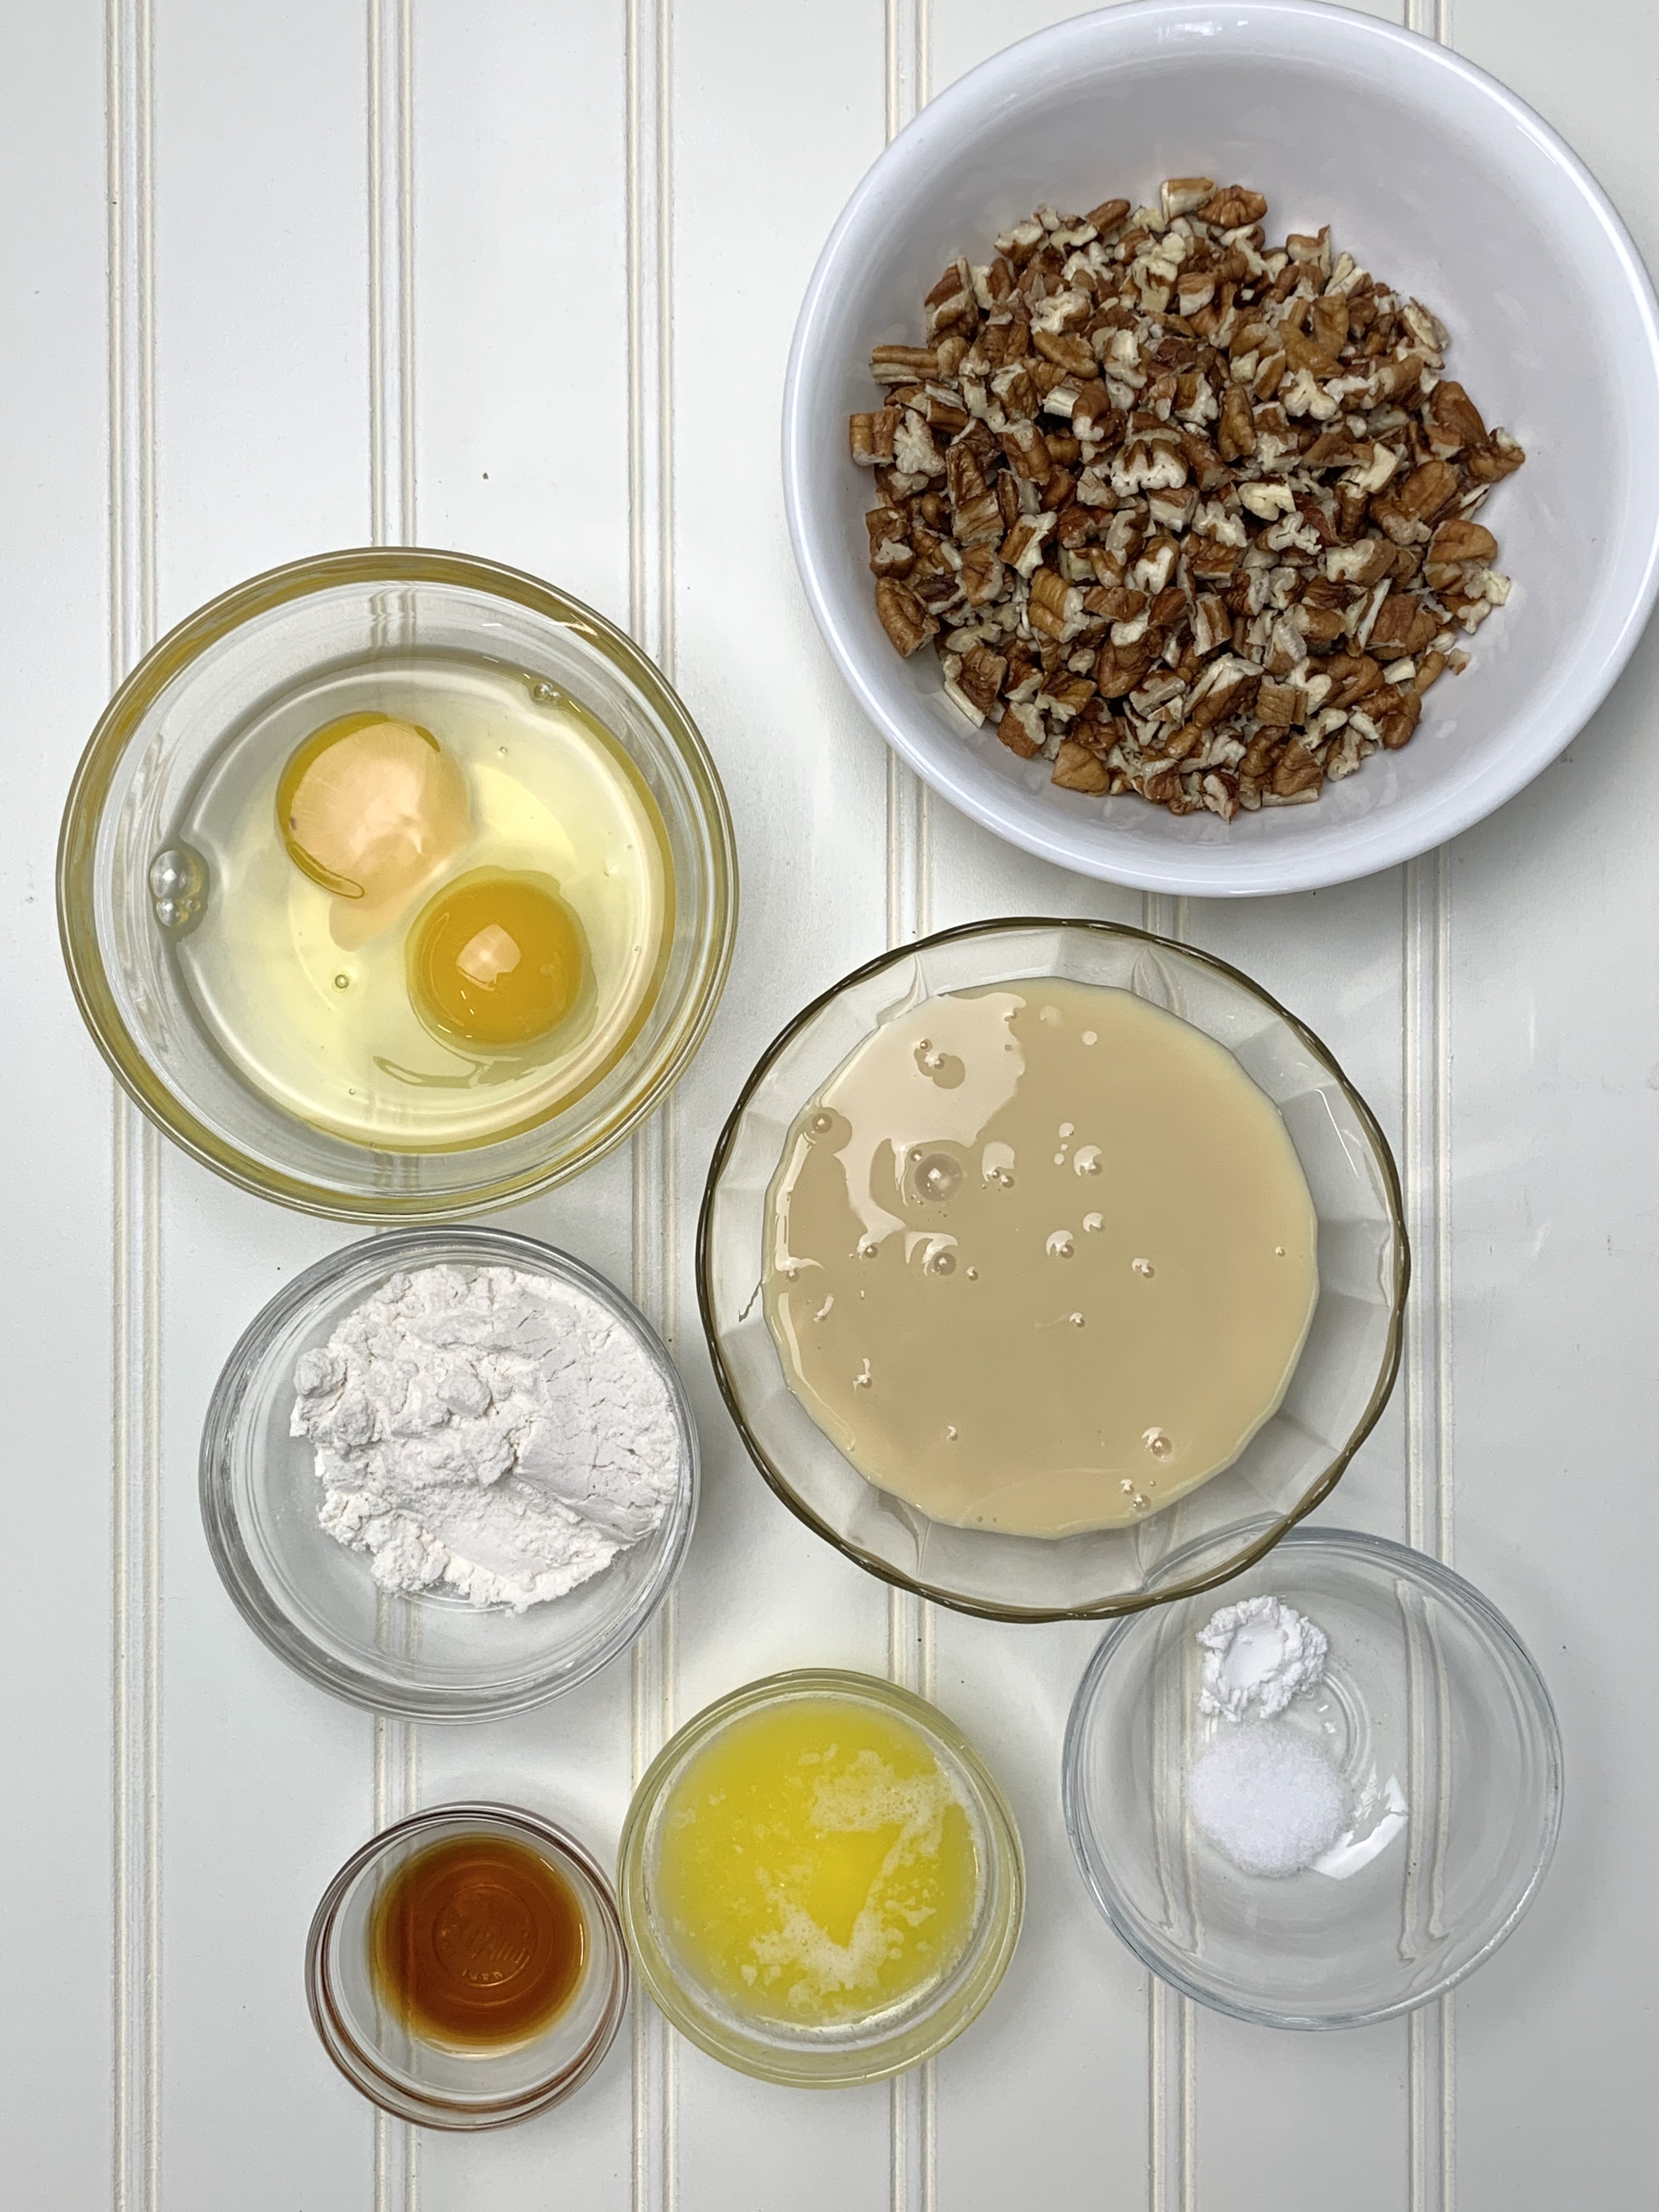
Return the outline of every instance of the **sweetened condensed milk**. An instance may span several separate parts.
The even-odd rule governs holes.
[[[943,1522],[1049,1537],[1136,1522],[1229,1466],[1282,1400],[1317,1298],[1315,1208],[1279,1113],[1224,1048],[1193,1026],[1119,989],[1045,978],[931,998],[890,1018],[844,1062],[793,1124],[771,1190],[764,1309],[788,1379],[816,1422],[870,1480]]]

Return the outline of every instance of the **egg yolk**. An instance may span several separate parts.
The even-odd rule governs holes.
[[[565,1020],[576,1006],[589,966],[583,927],[550,878],[486,870],[459,878],[428,904],[410,930],[408,982],[416,1006],[440,1030],[473,1046],[503,1047],[521,1044],[544,1036]]]
[[[464,774],[429,733],[414,724],[372,714],[354,714],[326,724],[295,752],[279,780],[276,799],[277,823],[287,852],[301,872],[336,896],[330,922],[337,944],[357,945],[390,925],[469,838],[472,828]]]

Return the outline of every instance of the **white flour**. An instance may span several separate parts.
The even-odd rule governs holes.
[[[681,1479],[682,1441],[668,1388],[633,1334],[584,1291],[539,1274],[493,1265],[431,1267],[396,1277],[340,1322],[325,1348],[306,1352],[296,1364],[291,1433],[316,1443],[321,1525],[342,1543],[370,1553],[375,1579],[387,1589],[412,1592],[445,1583],[476,1604],[525,1607],[565,1595],[659,1526]]]

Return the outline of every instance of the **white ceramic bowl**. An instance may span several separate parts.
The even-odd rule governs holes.
[[[1140,0],[1062,23],[998,55],[939,96],[867,172],[831,234],[806,292],[789,364],[782,424],[785,498],[799,567],[819,627],[862,705],[896,750],[941,795],[1013,843],[1084,872],[1158,891],[1211,896],[1291,891],[1354,878],[1429,849],[1492,811],[1556,757],[1597,707],[1631,653],[1659,586],[1659,325],[1651,284],[1616,213],[1572,151],[1523,103],[1472,65],[1420,37],[1309,0]],[[1427,303],[1451,330],[1448,369],[1528,450],[1527,465],[1498,488],[1486,514],[1515,586],[1508,605],[1478,632],[1471,668],[1435,689],[1416,738],[1301,808],[1177,818],[1130,795],[1107,802],[1054,789],[1046,762],[1020,763],[988,729],[972,732],[945,698],[932,651],[901,661],[877,621],[862,520],[872,486],[847,458],[847,416],[873,404],[866,363],[872,343],[918,341],[922,296],[954,255],[987,259],[994,234],[1042,203],[1084,210],[1112,195],[1147,198],[1163,178],[1199,173],[1267,193],[1270,238],[1330,222],[1336,246]]]

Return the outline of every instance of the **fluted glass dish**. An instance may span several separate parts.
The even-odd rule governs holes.
[[[421,2126],[471,2132],[512,2124],[564,2100],[592,2076],[614,2040],[626,2011],[630,1972],[611,1886],[592,1854],[558,1824],[520,1808],[486,1803],[459,1803],[426,1809],[380,1832],[353,1855],[329,1885],[313,1917],[306,1954],[307,1994],[313,2023],[330,2057],[358,2091],[388,2112]],[[499,1837],[551,1863],[574,1896],[583,1924],[588,1966],[570,2002],[544,2029],[505,2048],[448,2050],[412,2034],[377,1990],[369,1965],[370,1929],[376,1903],[386,1887],[415,1855],[444,1843],[482,1835]]]
[[[100,719],[76,775],[63,823],[58,880],[60,931],[70,981],[94,1042],[133,1100],[184,1150],[242,1187],[307,1212],[370,1222],[433,1220],[497,1206],[564,1181],[624,1139],[676,1081],[706,1032],[728,969],[736,914],[736,866],[729,815],[718,776],[699,732],[665,679],[623,633],[581,603],[523,573],[457,554],[398,548],[326,554],[252,579],[195,613],[155,647],[123,684]],[[283,1109],[240,1073],[198,1017],[167,930],[159,925],[155,866],[222,748],[285,696],[341,668],[447,655],[483,663],[514,680],[566,694],[607,731],[656,807],[674,908],[655,997],[622,1057],[572,1103],[527,1128],[447,1151],[393,1150],[330,1133]]]
[[[714,1154],[698,1230],[699,1305],[720,1385],[751,1456],[773,1490],[816,1532],[885,1581],[970,1613],[1013,1621],[1105,1616],[1166,1601],[1239,1573],[1330,1492],[1386,1404],[1398,1370],[1409,1263],[1395,1164],[1375,1117],[1315,1035],[1242,973],[1209,955],[1133,928],[1097,921],[1018,919],[954,928],[872,960],[812,1003],[769,1047],[742,1091]],[[1279,1111],[1309,1186],[1317,1219],[1318,1301],[1285,1399],[1231,1466],[1170,1505],[1132,1524],[1052,1539],[944,1524],[867,1480],[817,1425],[789,1384],[761,1299],[769,1188],[793,1121],[831,1073],[878,1027],[928,996],[1050,975],[1124,990],[1189,1023],[1224,1047]],[[1178,1553],[1203,1562],[1171,1581],[1167,1565]]]
[[[963,2033],[988,2002],[1014,1954],[1024,1912],[1024,1871],[1018,1828],[1003,1793],[969,1741],[939,1709],[887,1680],[843,1670],[814,1669],[784,1673],[746,1685],[702,1711],[670,1741],[643,1777],[629,1808],[618,1852],[617,1891],[623,1922],[635,1967],[660,2009],[682,2033],[723,2063],[765,2081],[800,2087],[833,2087],[879,2081],[918,2065]],[[676,1945],[657,1870],[670,1799],[691,1764],[733,1725],[799,1700],[813,1705],[847,1699],[872,1707],[921,1736],[954,1787],[974,1833],[981,1880],[973,1921],[957,1961],[940,1980],[873,2015],[823,2026],[787,2024],[737,2012]]]
[[[1115,1625],[1098,1648],[1075,1698],[1062,1761],[1066,1822],[1084,1880],[1113,1928],[1151,1969],[1187,1996],[1239,2019],[1290,2030],[1365,2026],[1428,2003],[1479,1967],[1514,1929],[1541,1883],[1556,1842],[1563,1786],[1559,1734],[1545,1683],[1511,1627],[1474,1586],[1427,1555],[1367,1534],[1311,1526],[1298,1529],[1222,1595],[1224,1603],[1270,1594],[1312,1620],[1329,1638],[1323,1680],[1273,1723],[1321,1746],[1337,1767],[1349,1802],[1350,1828],[1317,1866],[1275,1878],[1243,1873],[1194,1826],[1184,1781],[1192,1761],[1218,1733],[1251,1724],[1200,1714],[1200,1631],[1216,1601],[1190,1599]],[[1203,1572],[1202,1553],[1169,1563],[1174,1580]]]
[[[698,1493],[697,1440],[684,1385],[662,1342],[631,1302],[601,1276],[564,1253],[534,1240],[487,1228],[394,1231],[332,1254],[296,1278],[257,1316],[226,1362],[210,1404],[200,1448],[199,1498],[210,1550],[228,1595],[250,1627],[289,1667],[330,1693],[379,1711],[416,1719],[471,1721],[526,1709],[573,1687],[631,1644],[662,1601],[690,1544]],[[436,1589],[404,1595],[380,1589],[365,1553],[345,1547],[319,1525],[314,1444],[289,1434],[295,1364],[303,1352],[325,1345],[338,1323],[397,1274],[442,1265],[502,1266],[549,1277],[599,1302],[639,1344],[666,1385],[679,1433],[676,1489],[659,1527],[568,1594],[515,1613]]]

